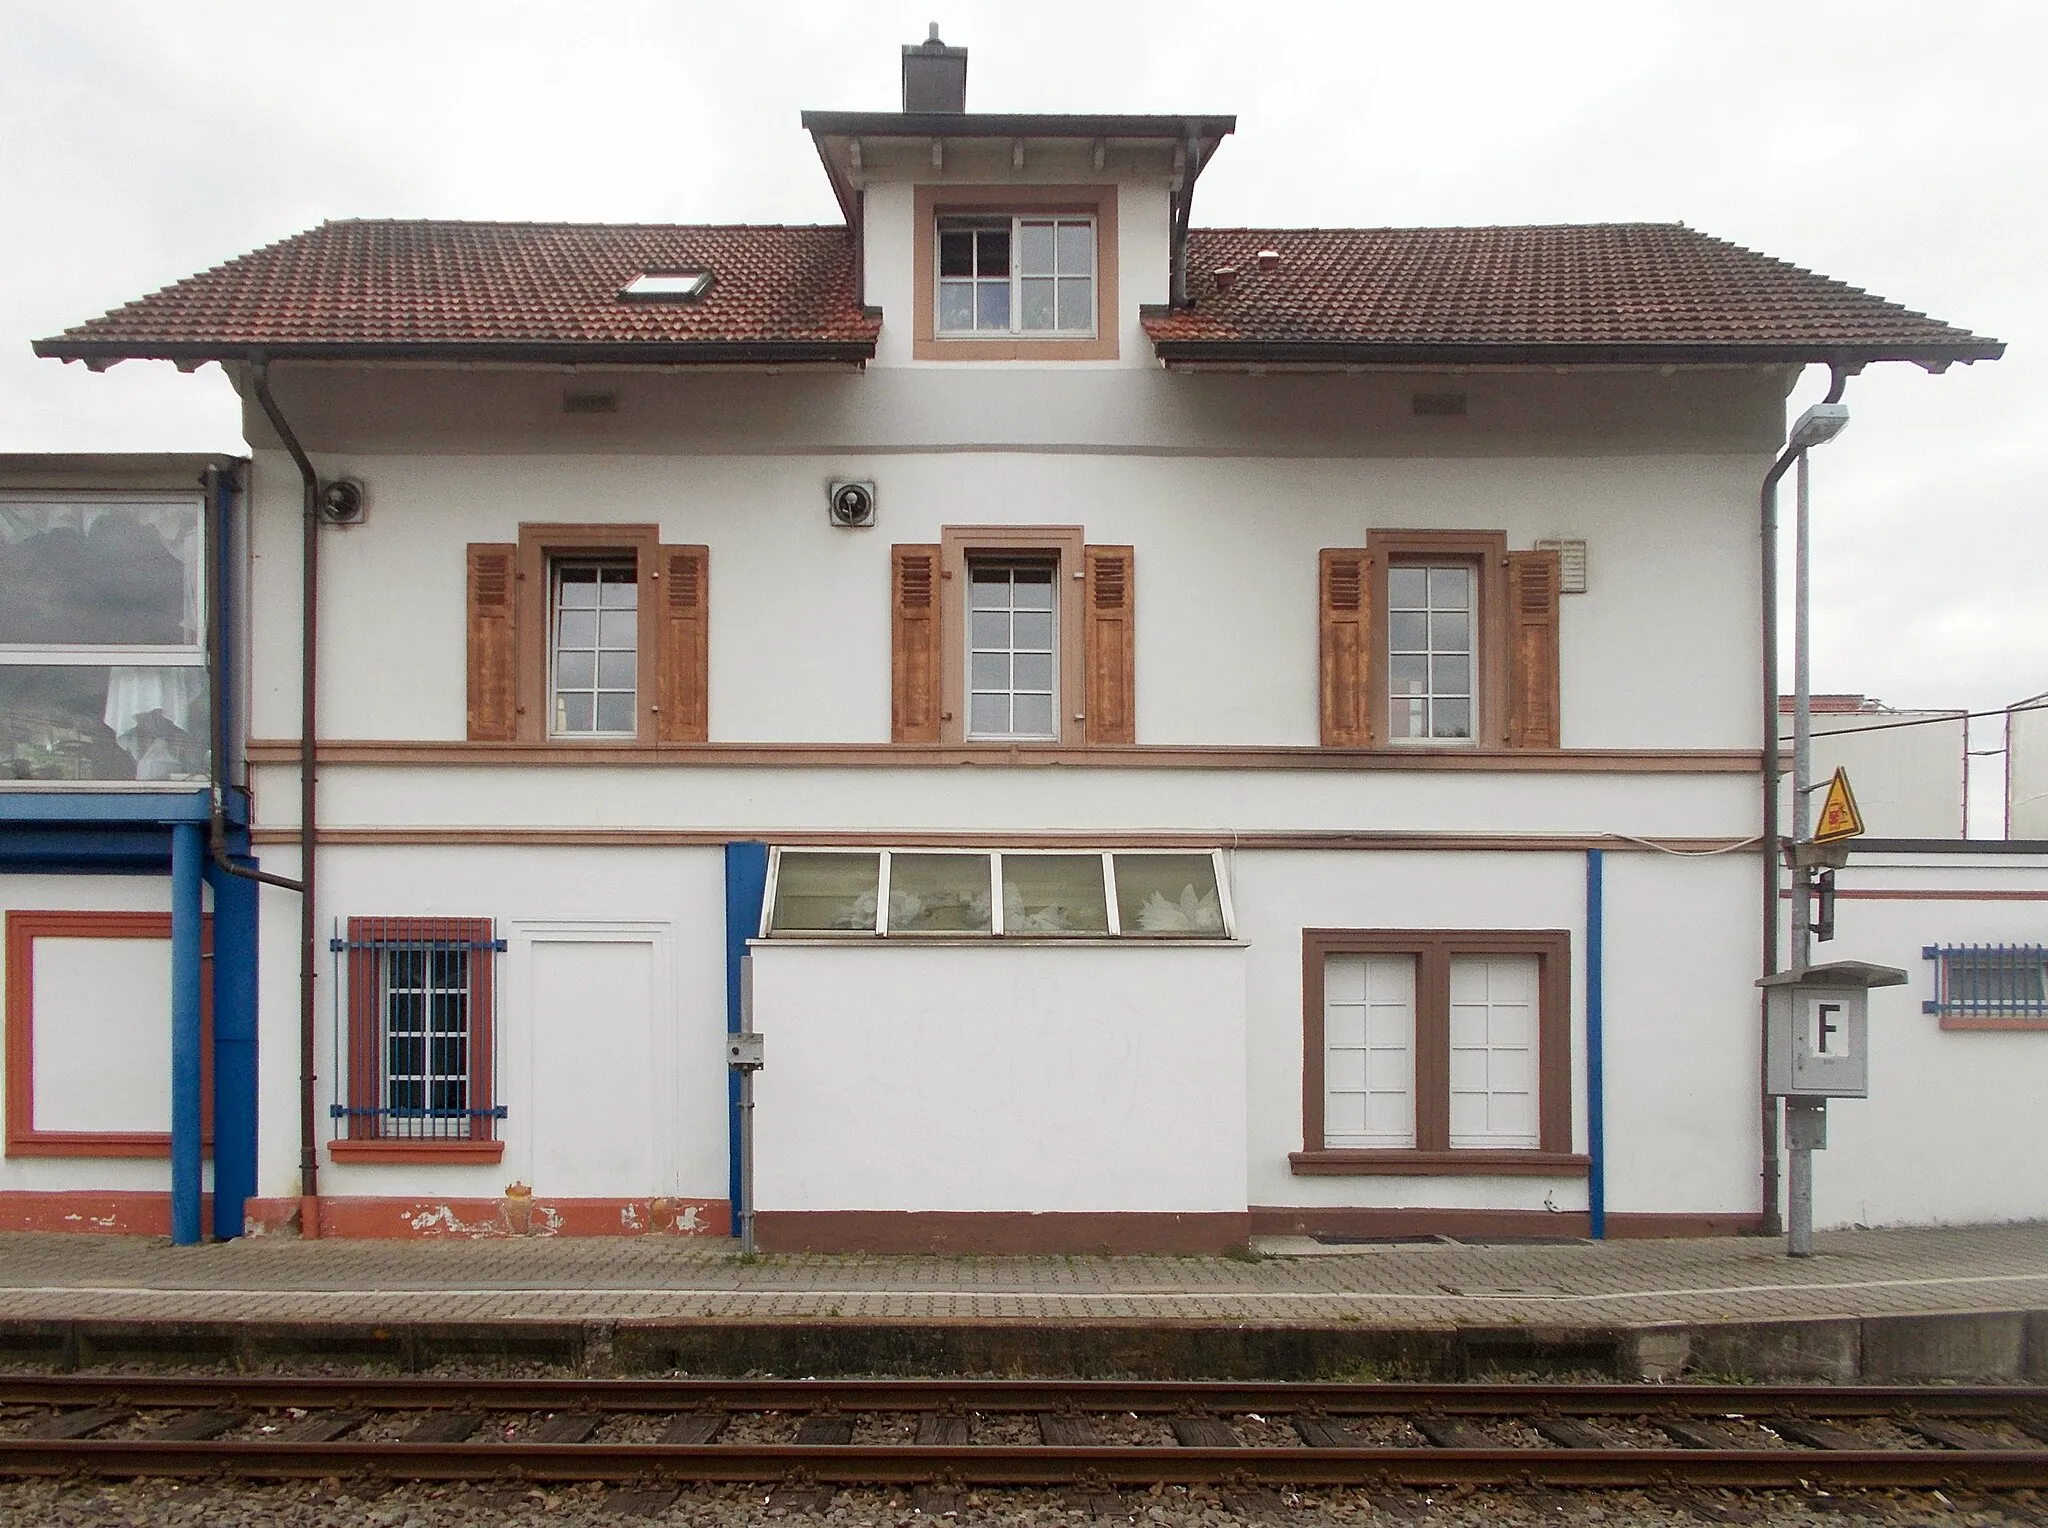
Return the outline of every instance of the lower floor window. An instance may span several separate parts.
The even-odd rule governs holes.
[[[348,1007],[345,1024],[337,1016],[338,1074],[346,1077],[346,1100],[332,1106],[348,1140],[489,1140],[504,1109],[492,1101],[494,957],[503,947],[487,918],[350,918],[345,938],[333,941],[337,954],[346,954]]]
[[[1304,1155],[1352,1153],[1570,1152],[1569,936],[1561,931],[1311,931],[1305,935]]]
[[[1924,1012],[1940,1015],[1945,1028],[2048,1028],[2048,948],[2040,945],[1925,946],[1922,957],[1935,963],[1936,997],[1923,1003]]]

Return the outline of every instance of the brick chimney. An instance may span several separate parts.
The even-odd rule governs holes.
[[[904,45],[902,49],[902,110],[906,113],[964,113],[968,49],[949,47],[940,39],[938,23],[930,23],[928,39],[922,45]]]

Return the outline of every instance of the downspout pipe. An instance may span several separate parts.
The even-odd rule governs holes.
[[[316,910],[316,756],[318,591],[318,474],[276,402],[269,387],[266,359],[258,356],[252,370],[252,389],[270,424],[298,468],[303,490],[301,726],[300,771],[300,964],[299,977],[301,1236],[312,1238],[319,1236],[315,1045],[317,951]]]
[[[1760,492],[1760,577],[1763,693],[1761,930],[1762,934],[1762,975],[1769,976],[1780,970],[1778,936],[1781,862],[1778,626],[1777,485],[1803,452],[1787,443],[1766,474]],[[1779,1116],[1775,1097],[1769,1092],[1763,1069],[1765,1001],[1760,991],[1758,1012],[1761,1157],[1762,1234],[1770,1237],[1784,1234],[1780,1203]],[[1839,403],[1851,370],[1839,362],[1830,365],[1831,383],[1825,402]]]
[[[228,662],[224,639],[228,565],[225,536],[227,498],[235,486],[234,476],[215,466],[207,466],[202,479],[207,521],[205,542],[214,552],[211,596],[208,601],[207,628],[210,817],[207,856],[212,869],[220,873],[297,892],[304,888],[297,880],[236,863],[229,855],[226,837],[226,769],[230,755],[227,718]]]

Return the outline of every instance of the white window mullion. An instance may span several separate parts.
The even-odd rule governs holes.
[[[1111,937],[1119,937],[1122,932],[1119,904],[1114,872],[1114,857],[1110,852],[1104,852],[1101,857],[1107,915],[1108,930]]]
[[[888,912],[890,897],[891,867],[891,853],[884,850],[881,854],[877,886],[877,900],[876,919],[873,931],[876,935],[886,934],[888,926]]]
[[[990,923],[992,935],[999,937],[1005,933],[1002,867],[1003,855],[997,851],[989,854],[990,888]]]

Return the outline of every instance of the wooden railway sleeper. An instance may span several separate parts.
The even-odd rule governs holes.
[[[1171,1418],[1169,1425],[1179,1446],[1190,1448],[1239,1448],[1243,1446],[1241,1439],[1227,1421],[1214,1415],[1195,1414]]]
[[[68,1441],[82,1439],[133,1416],[133,1408],[124,1405],[58,1412],[28,1431],[27,1436],[40,1441]]]
[[[1436,1447],[1450,1449],[1483,1449],[1497,1447],[1496,1442],[1480,1428],[1465,1418],[1439,1415],[1421,1414],[1407,1418],[1410,1425]]]

